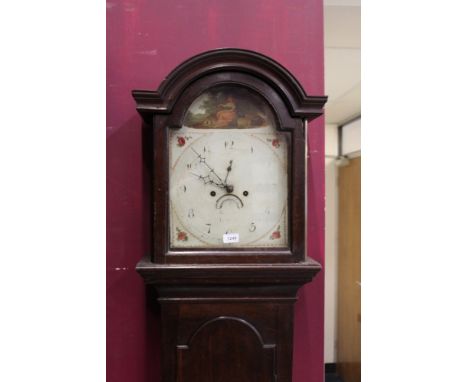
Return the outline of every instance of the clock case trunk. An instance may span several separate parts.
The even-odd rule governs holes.
[[[320,269],[320,264],[306,256],[306,141],[306,121],[321,116],[326,96],[308,97],[297,80],[283,67],[266,56],[250,51],[235,49],[219,49],[196,56],[177,67],[163,82],[157,91],[132,91],[138,110],[143,119],[143,131],[146,164],[152,174],[152,251],[138,263],[137,270],[147,284],[157,292],[157,300],[161,306],[162,334],[162,366],[163,382],[274,381],[291,382],[292,362],[293,308],[298,288],[311,280]],[[168,129],[180,129],[186,111],[196,97],[208,89],[225,85],[246,87],[263,97],[272,109],[276,117],[278,129],[287,132],[289,137],[288,170],[289,248],[174,249],[169,246],[169,186]]]

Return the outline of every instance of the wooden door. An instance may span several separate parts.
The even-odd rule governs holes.
[[[289,285],[271,284],[257,289],[250,285],[240,286],[230,285],[222,287],[218,285],[191,288],[184,285],[158,289],[162,310],[162,362],[163,382],[292,382],[292,366],[294,303],[296,290]],[[264,296],[266,290],[269,294]]]
[[[361,378],[361,280],[361,182],[361,157],[350,159],[350,164],[339,168],[339,184],[338,265],[338,309],[337,356],[337,370],[344,382],[359,382]]]
[[[177,382],[275,382],[275,345],[264,345],[258,330],[242,318],[221,316],[206,322],[195,332],[187,345],[177,346]]]

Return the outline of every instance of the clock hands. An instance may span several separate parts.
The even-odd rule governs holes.
[[[197,174],[192,172],[192,174],[196,176],[204,182],[204,184],[211,184],[226,190],[228,193],[232,193],[234,189],[233,185],[228,185],[227,182],[228,177],[232,169],[232,160],[229,161],[229,165],[227,169],[227,173],[224,180],[217,174],[211,166],[206,163],[206,158],[199,153],[192,147],[189,148],[197,155],[196,161],[198,159],[199,163],[202,163],[209,170],[208,175],[202,176],[204,175]],[[213,174],[216,179],[211,178]]]
[[[226,185],[219,175],[217,174],[211,166],[206,163],[206,158],[204,157],[199,153],[192,147],[190,147],[191,149],[197,156],[196,160],[198,159],[199,163],[204,164],[205,167],[209,170],[208,175],[202,176],[204,175],[197,174],[192,172],[192,174],[196,176],[200,179],[203,180],[204,184],[212,184],[223,189],[226,189]],[[215,179],[212,178],[212,174],[214,178],[215,176]]]
[[[224,183],[227,184],[227,179],[229,175],[231,170],[232,170],[232,162],[234,161],[230,160],[229,163],[229,165],[227,169],[227,173],[225,178]]]
[[[239,196],[233,193],[234,189],[234,185],[228,184],[228,180],[233,168],[233,160],[230,160],[226,169],[226,174],[224,180],[217,174],[213,167],[210,166],[206,161],[206,157],[203,156],[192,147],[189,147],[197,157],[186,167],[191,169],[193,163],[198,162],[198,165],[202,165],[209,171],[203,171],[202,170],[202,174],[193,172],[189,172],[204,183],[204,185],[209,184],[225,190],[225,193],[217,198],[215,205],[217,209],[223,208],[224,203],[228,201],[235,203],[238,209],[244,207],[244,202]],[[212,197],[216,196],[216,192],[211,189],[210,196]],[[249,191],[244,191],[242,196],[246,197],[249,195]],[[203,172],[207,175],[202,175]],[[204,147],[204,152],[206,151]]]
[[[233,185],[228,185],[227,183],[227,179],[232,169],[232,160],[229,161],[229,167],[228,165],[226,176],[224,181],[225,187],[227,192],[230,193],[232,192],[234,188]]]
[[[223,189],[227,188],[226,187],[223,183],[219,183],[211,179],[209,175],[204,176],[191,172],[191,174],[195,176],[204,182],[204,184],[210,184],[214,185]]]

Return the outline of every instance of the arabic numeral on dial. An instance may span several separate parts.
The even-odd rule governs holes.
[[[207,227],[208,225],[208,229],[207,233],[210,234],[211,232],[211,224],[206,224]]]
[[[224,144],[225,149],[232,149],[234,145],[234,141],[225,141]]]
[[[191,209],[189,209],[188,214],[188,218],[192,218],[195,217],[194,211],[191,207]]]
[[[252,222],[249,228],[250,233],[251,232],[254,232],[256,230],[256,226],[254,222]]]

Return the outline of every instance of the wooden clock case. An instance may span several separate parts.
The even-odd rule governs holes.
[[[306,121],[321,116],[326,100],[324,96],[308,97],[298,82],[285,68],[266,56],[250,51],[235,49],[219,49],[198,55],[181,64],[164,80],[157,91],[132,91],[138,110],[144,121],[144,128],[152,143],[150,165],[152,172],[153,224],[152,232],[153,244],[151,255],[142,259],[137,266],[137,270],[148,285],[156,290],[161,309],[162,331],[162,382],[287,382],[292,380],[293,314],[298,288],[311,280],[320,269],[320,265],[306,256]],[[180,128],[186,111],[196,97],[207,89],[228,85],[245,87],[259,94],[271,107],[276,117],[278,129],[288,132],[289,146],[288,190],[289,200],[289,248],[235,248],[207,249],[191,248],[177,249],[171,248],[169,238],[169,187],[168,130]]]

